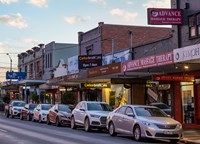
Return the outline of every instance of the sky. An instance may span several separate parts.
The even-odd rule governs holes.
[[[0,0],[0,82],[5,81],[5,73],[10,70],[10,58],[12,59],[12,63],[13,71],[17,72],[17,65],[18,59],[17,55],[30,49],[40,44],[47,44],[53,41],[60,43],[78,43],[78,31],[86,32],[98,26],[98,22],[103,22],[106,24],[135,25],[148,26],[147,21],[147,8],[170,8],[170,0]]]

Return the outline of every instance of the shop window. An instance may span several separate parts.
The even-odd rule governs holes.
[[[188,16],[188,21],[189,25],[188,23],[189,29],[189,37],[195,37],[196,35],[196,21],[195,23],[196,19],[195,21],[196,17],[194,16],[190,16],[189,18]]]
[[[93,47],[93,45],[88,46],[86,47],[86,51],[87,55],[92,55]]]
[[[193,124],[194,122],[195,109],[194,108],[194,87],[193,82],[181,82],[182,99],[182,107],[183,113],[182,111],[183,115],[183,123],[188,124]]]

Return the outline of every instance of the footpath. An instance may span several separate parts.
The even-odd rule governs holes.
[[[188,144],[200,144],[200,129],[185,129],[187,128],[183,129],[183,133],[184,133],[183,139],[181,139],[181,142]]]

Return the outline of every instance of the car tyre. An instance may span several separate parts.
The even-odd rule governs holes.
[[[9,112],[7,111],[5,112],[6,118],[9,118]]]
[[[75,119],[72,115],[71,122],[71,127],[72,129],[76,129]]]
[[[116,136],[117,135],[115,131],[115,127],[113,123],[114,122],[110,122],[108,130],[109,130],[110,137],[111,136]]]
[[[136,125],[134,128],[133,134],[134,138],[136,141],[140,141],[141,139],[141,130],[139,125]]]
[[[172,139],[169,141],[173,144],[177,144],[179,141],[179,139]]]
[[[34,115],[32,117],[32,122],[35,122]]]
[[[48,114],[47,117],[47,125],[50,125],[51,124]]]
[[[56,126],[59,127],[60,125],[59,117],[57,117],[56,120]]]
[[[84,125],[85,127],[84,128],[86,132],[92,131],[91,130],[91,128],[89,119],[88,116],[85,120]]]
[[[31,115],[27,114],[27,121],[30,121],[30,116]]]
[[[20,120],[23,120],[23,117],[21,113],[20,116]]]
[[[41,116],[42,115],[39,115],[39,119],[38,122],[41,123],[42,123]]]

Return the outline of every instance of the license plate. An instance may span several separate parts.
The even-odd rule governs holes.
[[[172,135],[174,133],[171,131],[164,131],[164,134]]]

